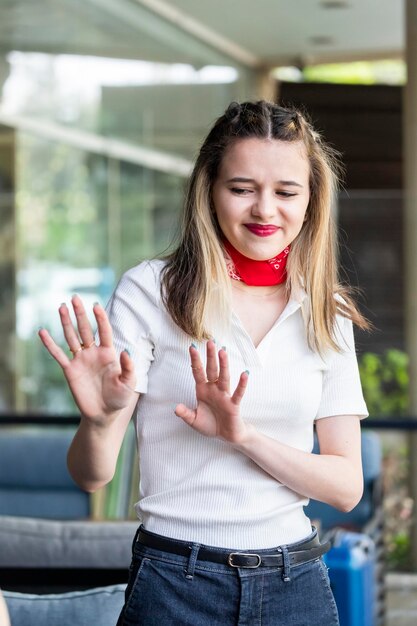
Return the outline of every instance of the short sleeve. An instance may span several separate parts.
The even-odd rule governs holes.
[[[136,379],[135,391],[146,394],[148,385],[148,372],[154,358],[153,354],[156,340],[159,334],[160,318],[160,293],[158,273],[153,263],[147,261],[130,270],[123,275],[106,307],[107,312],[112,329],[115,349],[118,354],[127,348],[134,363]]]
[[[323,372],[322,395],[320,405],[315,420],[336,415],[358,415],[361,419],[369,416],[363,396],[355,347],[352,321],[338,314],[337,319],[337,330],[335,339],[342,352],[332,351],[326,359],[327,367]]]

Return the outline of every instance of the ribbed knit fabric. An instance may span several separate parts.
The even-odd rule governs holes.
[[[311,533],[311,523],[302,510],[309,500],[272,478],[250,459],[221,440],[200,435],[175,415],[174,408],[179,402],[195,407],[196,399],[188,349],[192,339],[175,325],[161,302],[159,277],[163,261],[143,262],[127,272],[122,278],[107,307],[117,351],[128,349],[135,363],[137,379],[136,390],[141,393],[136,414],[140,467],[140,495],[135,510],[147,530],[174,538],[227,548],[246,549],[267,548],[297,541]],[[308,348],[302,312],[308,301],[305,295],[301,298],[291,299],[273,327],[256,348],[237,317],[233,315],[230,336],[216,338],[219,344],[227,346],[233,390],[242,371],[250,369],[250,379],[241,407],[242,416],[263,433],[288,445],[309,452],[313,449],[313,420],[334,415],[357,415],[364,418],[367,413],[361,390],[351,322],[342,317],[338,318],[340,354],[331,350],[323,359]],[[205,362],[205,345],[199,344],[201,355]]]

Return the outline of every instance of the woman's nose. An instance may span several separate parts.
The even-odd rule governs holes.
[[[252,210],[252,214],[261,218],[265,220],[272,217],[276,215],[277,211],[277,197],[273,194],[262,193],[264,194],[258,194],[253,205]]]

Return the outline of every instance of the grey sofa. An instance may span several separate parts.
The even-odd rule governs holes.
[[[63,418],[55,419],[55,424],[35,424],[36,420],[8,419],[3,417],[0,430],[0,587],[15,591],[42,592],[68,591],[107,584],[126,582],[130,559],[131,542],[137,526],[137,522],[95,522],[90,519],[90,497],[75,484],[68,472],[66,461],[67,450],[75,432],[74,425],[67,424]]]
[[[131,545],[137,526],[137,522],[97,522],[90,519],[90,496],[76,486],[66,469],[66,453],[75,429],[66,427],[41,429],[17,423],[0,429],[0,586],[10,614],[12,626],[114,626],[123,604],[125,588],[131,556]]]
[[[131,545],[137,526],[135,522],[56,521],[22,517],[0,516],[0,584],[10,615],[12,626],[108,626],[114,626],[123,604],[124,593],[131,556]],[[110,581],[118,578],[124,581],[118,584],[97,585],[101,581]],[[44,593],[53,589],[54,593]]]

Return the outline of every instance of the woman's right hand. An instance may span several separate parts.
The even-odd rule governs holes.
[[[98,304],[94,304],[93,311],[97,323],[100,345],[96,345],[93,332],[81,300],[76,294],[71,300],[77,322],[78,333],[72,323],[67,305],[62,303],[59,310],[64,335],[73,358],[69,358],[55,342],[46,329],[40,329],[39,335],[45,347],[61,367],[80,412],[90,421],[98,425],[105,425],[130,403],[134,394],[135,378],[133,362],[126,350],[122,352],[119,359],[114,348],[111,327],[104,309]]]

